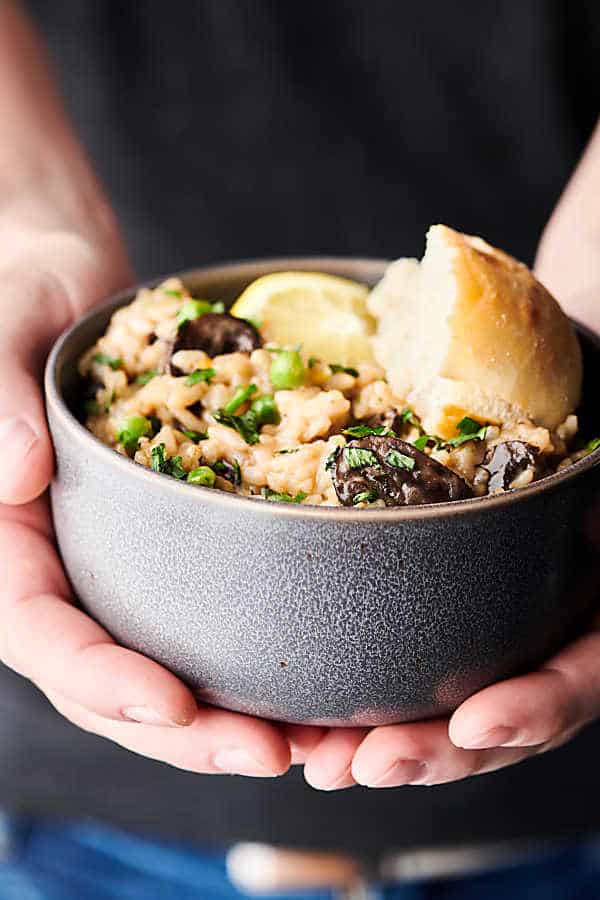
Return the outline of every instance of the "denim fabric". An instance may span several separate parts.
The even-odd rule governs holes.
[[[152,840],[89,822],[57,822],[13,818],[0,815],[0,900],[238,900],[246,896],[233,887],[228,879],[222,854],[169,842]],[[382,887],[372,886],[372,900],[600,900],[600,850],[596,845],[582,843],[557,851],[541,860],[474,877]],[[335,900],[335,894],[329,891],[269,895],[269,900]]]
[[[234,888],[227,877],[224,855],[184,845],[147,839],[136,835],[88,822],[29,820],[0,816],[0,900],[237,900],[246,896]],[[269,900],[332,900],[333,894],[328,891],[305,893],[269,895]]]
[[[477,876],[381,889],[373,892],[373,900],[600,900],[600,845],[582,843],[568,847],[525,865],[520,865]]]

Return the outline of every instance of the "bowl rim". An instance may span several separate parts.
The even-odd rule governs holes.
[[[381,269],[391,261],[382,258],[343,256],[300,256],[290,257],[256,258],[195,267],[134,284],[96,305],[92,310],[69,326],[55,342],[47,358],[44,375],[44,387],[47,406],[74,443],[82,443],[86,454],[92,454],[99,464],[116,467],[116,472],[139,480],[149,488],[171,492],[182,500],[219,506],[234,513],[236,509],[281,518],[297,518],[307,520],[329,520],[348,523],[438,519],[473,514],[528,501],[542,494],[553,492],[567,483],[575,480],[600,464],[600,447],[582,459],[529,485],[499,494],[431,504],[358,510],[354,508],[285,503],[270,503],[261,499],[189,484],[170,477],[157,478],[155,472],[118,453],[91,434],[69,409],[59,388],[59,374],[68,345],[76,334],[96,319],[129,302],[140,289],[154,287],[173,276],[190,283],[201,277],[205,279],[246,274],[257,277],[269,266],[273,271],[291,269],[325,271],[329,268],[341,270],[352,268],[381,277]],[[573,325],[600,352],[600,335],[572,318]]]

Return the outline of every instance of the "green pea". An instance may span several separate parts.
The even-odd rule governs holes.
[[[272,395],[264,395],[254,400],[251,406],[251,410],[256,413],[257,423],[259,427],[266,424],[279,424],[280,420],[280,413]]]
[[[213,487],[215,482],[215,473],[209,466],[201,466],[190,471],[187,477],[187,481],[193,484],[210,487]]]
[[[305,369],[301,356],[297,351],[282,350],[276,353],[270,367],[270,378],[272,385],[275,390],[290,390],[299,387],[304,384],[306,376]]]
[[[118,429],[117,436],[118,442],[122,444],[128,454],[132,455],[138,448],[139,438],[151,435],[152,431],[152,423],[144,416],[135,415],[127,418]]]

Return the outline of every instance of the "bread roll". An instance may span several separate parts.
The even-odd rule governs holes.
[[[526,419],[553,430],[577,407],[581,396],[582,366],[580,347],[570,322],[550,293],[536,280],[526,266],[477,237],[462,234],[442,225],[433,225],[428,232],[426,252],[421,263],[411,258],[393,262],[369,297],[369,306],[379,323],[373,346],[377,360],[386,368],[394,391],[407,399],[422,420],[425,431],[449,438],[456,433],[456,423],[466,415],[488,423],[509,424]]]

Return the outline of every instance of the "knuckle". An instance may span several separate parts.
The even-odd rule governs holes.
[[[570,723],[571,717],[567,709],[563,707],[560,707],[548,712],[544,725],[539,734],[535,735],[537,739],[534,743],[548,742],[559,738],[562,733],[566,731]]]
[[[481,751],[473,751],[469,752],[469,758],[464,764],[465,777],[482,774],[494,770],[497,766],[497,754],[492,751],[483,750]]]
[[[407,759],[424,761],[429,753],[427,746],[423,740],[411,733],[411,731],[401,726],[394,734],[394,743],[397,754]]]
[[[537,743],[551,740],[570,728],[579,720],[581,713],[580,704],[578,700],[577,692],[573,690],[566,675],[558,669],[549,668],[544,671],[552,678],[551,689],[547,696],[546,710],[542,720],[543,726],[537,735]]]

